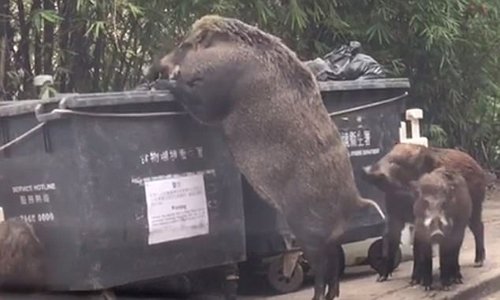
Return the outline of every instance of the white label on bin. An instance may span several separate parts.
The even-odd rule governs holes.
[[[368,129],[359,128],[354,130],[340,130],[341,139],[344,144],[349,150],[349,155],[352,157],[363,156],[376,155],[380,153],[380,148],[370,148],[373,143],[370,130]],[[358,148],[355,150],[350,150],[352,148]]]
[[[365,129],[361,128],[360,129],[350,130],[340,130],[340,133],[342,141],[345,145],[347,148],[360,147],[370,147],[372,143],[371,137],[371,133],[369,129]]]
[[[209,222],[204,180],[203,174],[172,178],[150,181],[144,183],[146,196],[149,232],[148,244],[154,244],[187,238],[207,234],[209,233]]]

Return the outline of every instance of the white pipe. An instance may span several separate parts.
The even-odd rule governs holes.
[[[405,143],[409,143],[422,145],[426,147],[428,147],[428,139],[425,137],[420,136],[420,119],[423,119],[423,110],[421,109],[415,108],[413,109],[408,109],[406,112],[406,118],[411,124],[411,138],[406,138]],[[401,127],[400,129],[400,137],[401,135]]]

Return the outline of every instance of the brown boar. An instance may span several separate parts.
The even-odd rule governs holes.
[[[173,51],[161,59],[152,69],[151,74],[171,79],[158,81],[158,88],[168,89],[195,119],[204,124],[220,126],[235,162],[240,171],[257,193],[270,204],[282,213],[315,272],[314,300],[324,299],[327,286],[326,300],[339,296],[337,256],[339,239],[344,232],[346,223],[354,211],[369,205],[381,210],[373,201],[361,198],[356,186],[348,153],[337,128],[328,115],[323,103],[318,85],[313,75],[298,59],[295,54],[276,37],[235,19],[216,16],[205,16],[195,22],[183,42]]]
[[[401,143],[395,145],[387,154],[374,164],[363,168],[364,178],[378,187],[386,193],[387,225],[387,231],[384,237],[384,247],[383,255],[385,259],[384,267],[379,272],[379,281],[385,281],[392,271],[394,256],[400,241],[402,228],[406,222],[413,222],[412,206],[414,200],[409,190],[409,182],[419,179],[422,175],[442,166],[451,171],[455,171],[462,175],[466,182],[472,201],[472,212],[468,225],[474,236],[476,245],[475,260],[475,266],[481,267],[485,259],[484,234],[484,226],[482,220],[482,207],[485,195],[487,180],[486,173],[472,157],[460,150],[442,148],[428,147],[412,144]],[[414,261],[414,270],[417,265]]]
[[[0,290],[5,291],[23,291],[21,292],[41,290],[44,286],[45,270],[43,262],[43,249],[42,245],[38,239],[31,224],[19,219],[8,219],[0,223]]]
[[[417,182],[411,182],[412,187],[415,192],[415,202],[413,208],[415,219],[415,244],[417,256],[413,259],[417,262],[416,276],[412,279],[417,283],[422,283],[427,291],[432,286],[432,244],[439,244],[440,276],[441,284],[446,289],[453,283],[462,283],[462,275],[460,271],[459,256],[461,246],[464,238],[464,234],[472,212],[472,202],[465,179],[458,172],[447,170],[443,166],[423,175]]]

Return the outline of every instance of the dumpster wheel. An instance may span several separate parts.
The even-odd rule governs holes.
[[[368,256],[367,259],[369,264],[375,271],[379,272],[380,269],[381,271],[382,255],[382,239],[378,239],[370,245],[368,252]],[[394,270],[398,268],[399,264],[401,263],[402,257],[401,249],[399,246],[398,249],[396,253],[394,264]]]
[[[283,262],[280,256],[277,258],[273,259],[269,265],[267,275],[267,280],[271,287],[277,292],[281,294],[291,293],[298,290],[303,284],[305,276],[303,266],[299,260],[296,265],[294,270],[290,278],[286,278],[283,274]]]

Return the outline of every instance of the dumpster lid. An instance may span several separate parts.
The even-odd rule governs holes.
[[[0,106],[0,117],[6,117],[24,114],[33,113],[37,105],[41,103],[56,103],[61,100],[63,95],[59,96],[46,99],[18,100],[20,101],[1,101]]]
[[[88,107],[131,104],[146,103],[159,102],[174,101],[174,99],[170,92],[163,90],[133,90],[131,91],[96,93],[92,93],[78,94],[72,97],[68,97],[61,101],[61,106],[68,108]]]
[[[362,90],[385,89],[410,89],[410,81],[406,78],[383,78],[381,79],[353,80],[345,81],[318,81],[318,84],[322,92],[335,91]]]
[[[66,94],[59,94],[54,97],[46,99],[25,100],[17,101],[0,101],[0,117],[6,117],[30,113],[34,113],[38,105],[44,103],[51,104],[55,104],[65,108],[77,108],[101,106],[120,105],[140,103],[162,102],[174,100],[171,94],[167,91],[125,91],[121,92],[91,93],[80,94],[76,93]]]

